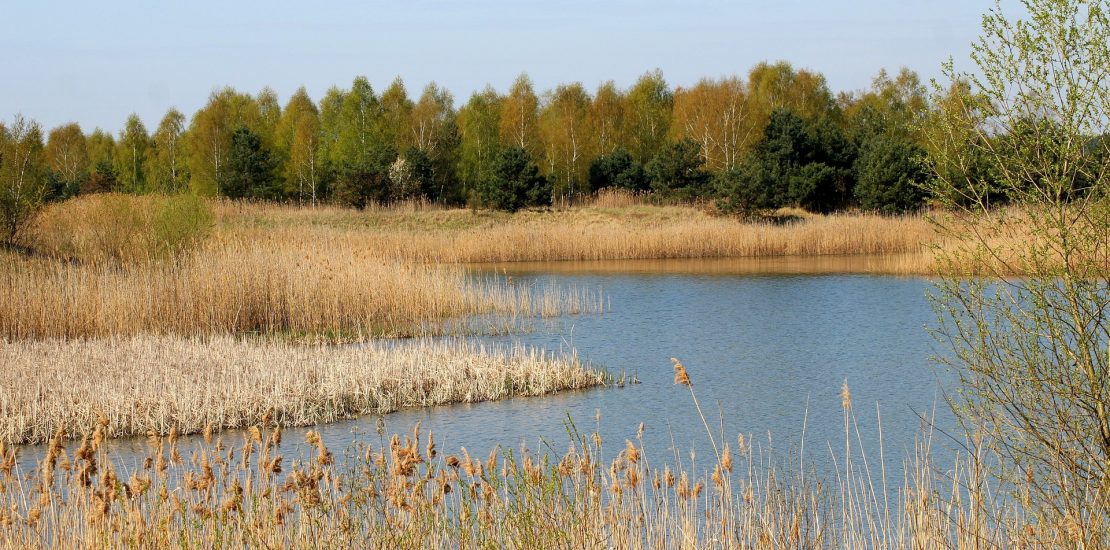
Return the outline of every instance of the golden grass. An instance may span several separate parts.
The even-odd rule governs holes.
[[[221,203],[216,209],[223,233],[246,236],[298,234],[317,242],[358,240],[360,249],[377,256],[436,263],[474,263],[522,261],[754,257],[868,254],[922,254],[919,272],[930,272],[931,266],[926,257],[928,246],[938,241],[934,228],[921,216],[891,218],[868,214],[810,215],[790,224],[746,223],[730,218],[713,216],[691,206],[661,206],[581,207],[551,211],[528,211],[512,214],[458,210],[406,211],[375,211],[361,214],[339,209],[305,209],[279,206]]]
[[[148,434],[197,433],[208,427],[216,429],[246,427],[267,421],[286,426],[310,425],[363,414],[390,412],[399,408],[499,399],[514,395],[528,396],[605,384],[609,375],[580,364],[575,356],[556,356],[534,349],[485,347],[460,341],[434,342],[420,340],[397,345],[379,344],[340,347],[237,340],[226,336],[203,341],[145,336],[141,337],[74,341],[0,342],[0,360],[9,383],[0,388],[0,441],[16,444],[45,442],[58,427],[76,436],[102,418],[108,423],[103,435],[113,437]]]
[[[855,418],[849,400],[844,408],[846,447],[832,451],[837,462],[835,480],[805,481],[786,471],[785,464],[741,435],[723,443],[720,453],[696,466],[657,461],[639,435],[606,444],[596,432],[572,441],[566,454],[537,456],[524,450],[474,457],[465,450],[445,456],[436,446],[434,434],[420,432],[359,446],[341,463],[315,432],[306,434],[313,456],[289,463],[281,454],[281,429],[258,425],[244,432],[241,441],[208,440],[188,457],[181,457],[176,436],[151,438],[148,460],[126,471],[108,457],[101,444],[112,423],[98,424],[75,450],[67,450],[59,433],[34,472],[19,472],[10,451],[0,450],[0,548],[208,548],[234,546],[277,548],[757,548],[953,548],[1098,547],[1106,542],[1106,526],[1093,517],[1085,523],[1037,520],[1022,499],[1000,498],[982,473],[985,456],[975,450],[945,465],[933,462],[927,437],[907,461],[904,481],[888,486],[884,470],[869,463],[865,449],[853,445]]]
[[[334,340],[360,340],[379,335],[414,335],[444,331],[443,321],[474,315],[529,316],[600,310],[601,297],[581,289],[552,287],[538,289],[470,277],[462,269],[413,264],[371,256],[351,241],[333,240],[322,241],[289,233],[251,238],[211,237],[191,254],[177,260],[118,264],[31,258],[0,251],[0,336],[10,338],[97,337],[146,333],[191,335],[250,332],[328,337]]]

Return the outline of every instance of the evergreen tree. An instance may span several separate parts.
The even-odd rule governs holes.
[[[263,144],[261,137],[242,124],[231,134],[231,143],[225,168],[222,172],[220,186],[225,195],[232,198],[246,198],[275,200],[281,198],[281,188],[275,176],[275,164],[272,154]]]
[[[855,195],[862,208],[887,213],[900,213],[919,209],[924,203],[925,194],[920,185],[925,182],[926,174],[921,162],[925,150],[906,140],[878,136],[867,141],[861,149],[856,163],[857,181],[855,187]]]
[[[780,109],[772,113],[762,139],[744,165],[718,176],[717,186],[722,197],[720,204],[723,209],[731,211],[748,211],[789,206],[798,206],[812,211],[827,212],[844,205],[848,201],[854,181],[852,170],[856,149],[832,121],[826,118],[813,122],[807,122],[790,110]]]
[[[508,147],[499,153],[493,165],[492,176],[481,185],[478,191],[481,202],[486,207],[500,210],[515,211],[528,206],[542,206],[550,204],[551,185],[549,179],[543,176],[527,151],[519,147]]]
[[[684,139],[665,146],[645,167],[652,190],[666,199],[686,200],[697,199],[708,194],[711,175],[704,168],[704,158],[697,143],[689,139]]]
[[[592,192],[607,187],[616,187],[630,190],[643,191],[649,189],[649,180],[643,166],[636,162],[628,152],[623,147],[619,147],[611,153],[599,156],[591,165],[589,171],[589,181]]]

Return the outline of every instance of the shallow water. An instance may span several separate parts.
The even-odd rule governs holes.
[[[843,456],[845,440],[841,387],[847,379],[862,440],[874,462],[878,460],[879,418],[891,484],[901,483],[900,462],[911,455],[915,438],[922,434],[922,417],[936,417],[937,426],[947,429],[953,424],[941,391],[954,385],[949,374],[935,369],[929,357],[940,350],[925,328],[935,321],[926,296],[932,284],[926,279],[837,273],[877,259],[816,259],[698,261],[590,262],[485,266],[487,275],[513,278],[513,284],[543,286],[551,282],[601,289],[611,308],[605,314],[574,316],[536,323],[531,334],[483,339],[501,343],[518,341],[556,351],[575,350],[581,358],[615,372],[634,374],[639,384],[485,403],[450,405],[385,414],[385,434],[410,432],[417,421],[434,433],[442,452],[452,453],[462,446],[482,457],[497,445],[562,453],[568,446],[567,418],[584,434],[599,429],[611,458],[643,423],[648,458],[656,463],[681,459],[689,465],[691,449],[696,449],[699,466],[711,465],[712,452],[706,430],[686,387],[674,385],[671,357],[679,357],[688,369],[697,398],[719,445],[728,440],[735,449],[737,434],[744,433],[761,450],[773,449],[781,457],[791,456],[803,447],[807,462],[822,475],[834,476],[832,455]],[[379,445],[375,416],[315,427],[337,456],[357,440]],[[110,443],[124,464],[139,464],[145,443],[140,439]],[[285,455],[310,453],[302,444],[304,429],[286,430]],[[243,438],[232,432],[223,436],[232,446]],[[27,462],[39,454],[28,448],[22,458]],[[182,438],[184,451],[198,438]]]

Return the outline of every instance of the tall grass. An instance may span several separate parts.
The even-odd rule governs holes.
[[[359,340],[380,335],[415,335],[444,331],[443,321],[476,315],[528,316],[597,311],[603,306],[597,293],[583,289],[554,287],[536,289],[495,280],[469,277],[461,269],[414,264],[371,256],[353,242],[339,240],[321,241],[291,234],[238,238],[212,237],[191,253],[168,261],[129,263],[65,261],[0,253],[0,338],[97,337],[146,333],[191,335],[252,332],[330,338],[334,340]]]
[[[248,236],[294,234],[319,242],[357,240],[361,249],[376,256],[438,263],[473,263],[521,261],[746,257],[869,254],[921,254],[920,273],[933,269],[926,252],[938,240],[929,221],[919,215],[894,218],[866,214],[812,215],[787,223],[748,223],[729,218],[712,216],[694,207],[637,205],[614,207],[587,206],[565,210],[509,214],[456,210],[371,212],[358,215],[339,209],[301,209],[270,205],[221,204],[216,208],[225,233]]]
[[[0,342],[0,359],[9,382],[0,388],[0,441],[17,444],[45,442],[58,427],[75,436],[102,418],[107,422],[102,434],[109,437],[151,434],[198,433],[207,427],[216,429],[246,427],[268,420],[284,426],[304,426],[364,414],[388,412],[406,407],[490,400],[517,395],[529,396],[604,384],[609,375],[580,364],[575,356],[555,356],[531,348],[489,348],[460,341],[438,342],[418,341],[402,345],[373,344],[357,347],[343,347],[243,341],[221,336],[204,341],[145,336],[141,337],[75,341]]]
[[[314,431],[305,440],[314,452],[296,462],[281,456],[281,429],[256,424],[235,441],[210,439],[189,457],[181,457],[175,435],[151,438],[149,458],[133,470],[119,469],[101,446],[111,423],[100,421],[75,450],[66,450],[62,431],[54,437],[35,472],[19,472],[9,451],[0,451],[0,545],[7,547],[208,547],[513,548],[996,548],[1095,547],[1106,542],[1105,525],[1058,525],[1041,523],[1027,513],[1023,500],[999,498],[982,473],[985,456],[975,448],[945,464],[936,463],[928,436],[907,460],[904,480],[887,486],[886,473],[861,446],[850,398],[844,397],[844,445],[829,443],[838,467],[833,480],[789,474],[777,457],[740,435],[723,442],[718,456],[710,457],[702,466],[659,461],[642,443],[643,428],[623,442],[604,442],[597,433],[573,437],[566,453],[537,455],[525,449],[472,456],[465,450],[443,455],[433,434],[420,432],[362,443],[339,460]]]

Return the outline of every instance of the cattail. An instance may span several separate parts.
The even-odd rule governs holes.
[[[626,457],[629,462],[633,464],[639,463],[640,455],[640,451],[630,440],[626,440]]]
[[[681,385],[692,386],[692,384],[686,369],[678,359],[672,357],[671,359],[674,365],[674,369],[675,373],[674,382],[677,385]]]

